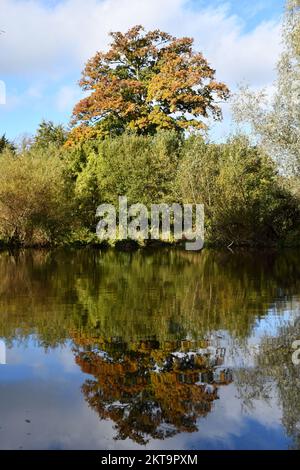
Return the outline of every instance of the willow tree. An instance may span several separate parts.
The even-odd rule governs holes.
[[[260,142],[267,151],[278,163],[281,169],[287,174],[299,177],[300,173],[300,0],[287,0],[283,28],[283,51],[278,63],[278,76],[276,84],[276,92],[270,104],[266,98],[264,92],[252,93],[249,88],[243,88],[235,99],[233,108],[236,120],[240,122],[247,122],[251,124],[254,134],[259,138]]]
[[[221,119],[220,101],[227,99],[229,92],[227,86],[215,80],[215,73],[201,53],[194,51],[192,38],[176,38],[159,30],[146,32],[142,26],[135,26],[126,33],[116,32],[110,34],[113,40],[108,52],[99,52],[86,63],[79,86],[89,94],[74,107],[72,124],[76,126],[72,134],[73,139],[96,134],[120,134],[127,130],[133,130],[140,134],[153,134],[159,129],[194,130],[206,128],[202,118],[211,116],[217,120]]]

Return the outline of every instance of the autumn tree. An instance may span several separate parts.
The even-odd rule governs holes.
[[[80,82],[81,88],[89,94],[74,107],[72,123],[76,126],[72,133],[75,140],[81,136],[106,135],[115,135],[132,130],[140,134],[153,134],[159,129],[194,130],[207,128],[202,119],[211,116],[216,120],[221,119],[220,101],[227,99],[229,94],[228,86],[215,80],[215,73],[201,53],[195,52],[193,48],[193,39],[185,37],[179,39],[159,30],[146,32],[142,26],[135,26],[126,33],[116,32],[111,33],[112,41],[109,52],[99,52],[86,63]]]

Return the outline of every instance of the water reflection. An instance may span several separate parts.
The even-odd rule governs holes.
[[[129,345],[121,342],[103,343],[100,348],[90,346],[76,349],[76,362],[85,373],[92,375],[94,379],[87,379],[81,389],[88,403],[98,414],[101,419],[110,418],[116,423],[116,440],[130,438],[140,444],[145,444],[150,438],[163,439],[181,432],[196,432],[198,418],[205,416],[211,411],[214,400],[218,399],[218,386],[229,384],[233,380],[230,369],[223,367],[225,352],[225,348],[213,347],[213,341],[172,341],[160,343],[153,339]]]
[[[294,350],[292,347],[293,342],[300,339],[300,323],[298,318],[279,328],[276,336],[265,335],[262,340],[255,356],[255,362],[253,367],[249,369],[240,368],[236,373],[236,382],[240,398],[244,406],[251,411],[258,400],[268,402],[272,393],[272,389],[275,385],[278,403],[282,408],[282,423],[285,428],[287,433],[293,440],[292,448],[300,449],[300,367],[293,364],[292,359],[292,354]]]
[[[226,434],[226,405],[237,410],[244,427],[257,425],[256,409],[258,405],[278,416],[273,434],[275,447],[288,446],[290,437],[295,447],[300,445],[299,369],[291,363],[292,339],[300,339],[300,332],[298,327],[300,283],[299,253],[228,253],[209,251],[196,254],[173,250],[133,253],[102,252],[91,250],[30,251],[0,254],[0,338],[4,338],[9,351],[26,356],[30,352],[32,358],[39,357],[39,364],[45,366],[59,347],[64,346],[73,362],[72,373],[76,375],[84,406],[88,407],[101,423],[111,423],[110,443],[125,441],[137,445],[151,445],[155,442],[172,442],[188,433],[197,437],[181,445],[187,447],[208,448],[213,446],[213,438],[208,438],[209,432],[216,436],[219,431],[215,421],[224,423]],[[48,373],[49,391],[59,375],[75,390],[64,368],[56,365],[55,374]],[[23,364],[14,374],[24,376],[27,384],[33,387],[35,383],[28,371],[29,364]],[[231,447],[245,448],[245,436],[237,434]],[[0,398],[4,394],[8,376],[0,370]],[[247,440],[254,448],[265,444],[262,437],[258,443],[252,430]],[[7,422],[13,423],[13,409],[6,415]],[[265,421],[261,433],[266,436],[270,432]],[[53,448],[73,446],[51,442]],[[60,408],[61,401],[57,396],[52,406]],[[68,431],[72,437],[76,433],[73,423]],[[30,446],[39,446],[38,441],[33,437]],[[62,423],[57,419],[57,433]],[[45,392],[45,407],[49,400]],[[64,421],[64,409],[59,413]]]

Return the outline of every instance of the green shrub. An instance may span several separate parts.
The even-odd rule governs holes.
[[[206,240],[223,245],[233,243],[237,245],[246,244],[265,244],[277,242],[283,239],[297,226],[299,218],[299,206],[295,197],[283,187],[282,179],[278,176],[274,162],[258,148],[251,146],[246,137],[237,137],[224,144],[205,144],[201,138],[194,137],[186,141],[177,179],[177,190],[183,202],[191,201],[204,204],[206,215]]]
[[[112,203],[118,206],[118,196],[127,196],[129,204],[142,203],[148,206],[155,203],[173,201],[173,194],[180,153],[181,140],[175,132],[169,131],[158,133],[154,136],[140,136],[133,134],[126,134],[112,139],[108,138],[104,140],[91,142],[79,147],[75,150],[67,151],[66,159],[75,183],[75,197],[79,218],[85,226],[94,231],[96,222],[95,215],[97,206],[102,203]]]
[[[59,241],[64,237],[69,229],[70,219],[70,201],[64,175],[64,164],[58,155],[52,153],[32,151],[16,155],[9,152],[3,153],[0,157],[1,172],[0,177],[0,238],[8,243],[27,245],[43,245]]]

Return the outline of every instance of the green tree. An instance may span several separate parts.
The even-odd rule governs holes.
[[[66,141],[67,137],[67,133],[62,125],[56,125],[51,121],[47,121],[43,120],[40,124],[38,128],[34,137],[33,143],[34,147],[42,149],[46,149],[50,146],[61,147]]]
[[[297,202],[289,192],[283,188],[274,163],[261,148],[252,146],[246,137],[240,136],[220,145],[204,143],[202,137],[192,137],[185,142],[183,153],[178,172],[176,185],[178,198],[185,202],[203,203],[205,207],[206,219],[206,240],[223,244],[265,244],[271,242],[277,242],[285,237],[299,226],[299,211]]]
[[[118,196],[123,195],[127,196],[129,204],[142,203],[149,207],[152,203],[173,202],[173,189],[180,156],[181,138],[173,131],[162,131],[153,136],[124,135],[114,139],[107,139],[101,144],[100,156],[97,160],[98,169],[97,174],[99,188],[104,202],[118,203]]]
[[[144,136],[126,133],[119,137],[88,141],[81,145],[70,149],[66,149],[63,153],[68,170],[68,177],[74,186],[77,221],[90,231],[95,232],[95,213],[98,205],[105,202],[114,204],[118,207],[118,196],[127,196],[129,204],[142,203],[149,207],[151,204],[165,202],[174,202],[174,187],[183,139],[174,131],[159,131],[155,136]]]
[[[0,160],[1,165],[0,182],[0,239],[12,244],[35,245],[43,245],[58,241],[65,237],[69,228],[70,201],[64,175],[64,165],[61,159],[52,152],[42,152],[32,151],[16,155],[9,152],[1,155]]]
[[[5,134],[3,134],[1,138],[0,136],[0,153],[1,153],[5,150],[13,151],[14,152],[16,150],[15,145],[6,138]]]

